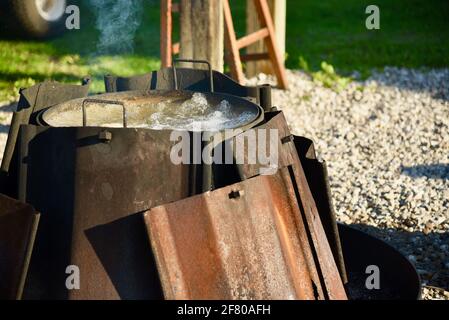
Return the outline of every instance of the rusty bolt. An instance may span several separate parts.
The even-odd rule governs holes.
[[[290,136],[287,136],[281,139],[281,143],[283,144],[287,144],[286,143],[294,141],[294,136],[292,135],[288,135]]]
[[[241,197],[242,195],[243,197],[244,192],[242,191],[236,190],[235,192],[234,190],[230,192],[228,196],[229,196],[229,199],[237,199]]]
[[[99,140],[103,141],[101,142],[109,143],[112,139],[112,133],[110,131],[104,130],[105,131],[101,131],[98,136]]]

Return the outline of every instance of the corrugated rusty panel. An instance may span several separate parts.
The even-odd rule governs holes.
[[[144,216],[166,299],[302,299],[313,300],[321,296],[318,291],[319,283],[312,283],[310,265],[304,251],[309,244],[292,183],[287,169],[283,169],[278,174],[270,176],[260,176],[223,188],[176,202],[154,208],[146,212]]]
[[[294,142],[298,155],[303,166],[305,175],[309,186],[317,207],[321,221],[340,273],[343,283],[348,283],[345,265],[336,218],[336,214],[332,202],[332,198],[328,176],[326,162],[317,160],[314,147],[313,141],[304,137],[294,136]]]
[[[300,208],[304,219],[307,223],[307,227],[310,234],[314,250],[316,263],[322,278],[322,286],[326,293],[328,299],[347,299],[344,287],[334,258],[320,218],[316,205],[308,184],[306,178],[301,162],[296,152],[293,154],[294,160],[294,164],[288,168],[291,174],[294,179],[295,191],[299,200]],[[291,145],[295,142],[290,141]]]
[[[31,206],[0,194],[0,299],[20,299],[28,268],[28,265],[32,250],[37,227],[39,219],[39,215]]]
[[[346,296],[342,281],[318,212],[316,204],[311,192],[300,160],[294,142],[294,138],[291,134],[284,116],[282,112],[266,113],[266,124],[259,126],[254,130],[265,129],[278,129],[278,140],[279,168],[287,169],[292,180],[300,210],[303,219],[306,223],[305,225],[312,251],[310,252],[306,250],[306,254],[310,253],[317,268],[311,268],[312,272],[311,275],[315,282],[320,282],[324,294],[324,298],[329,299],[346,299]],[[253,164],[248,164],[245,158],[245,164],[238,165],[241,178],[247,179],[260,173],[261,166],[259,163]],[[245,155],[249,154],[247,149],[245,149]],[[246,144],[244,148],[248,148]]]

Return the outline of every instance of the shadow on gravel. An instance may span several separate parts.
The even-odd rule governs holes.
[[[350,226],[367,233],[375,237],[384,241],[398,250],[408,258],[415,266],[420,276],[423,285],[428,285],[442,288],[449,291],[449,255],[449,232],[445,232],[441,233],[433,232],[426,234],[422,232],[410,232],[389,228],[385,229],[361,224],[352,224]]]
[[[428,77],[429,73],[424,70],[418,72],[422,72],[422,74],[415,74],[416,71],[412,69],[400,69],[399,73],[396,71],[392,72],[385,68],[385,75],[379,78],[376,74],[373,78],[379,83],[383,85],[417,92],[428,92],[433,99],[449,101],[449,72],[435,74],[431,77]]]
[[[8,134],[9,132],[9,125],[6,125],[0,124],[0,134],[4,133]]]
[[[9,129],[10,121],[5,118],[1,113],[0,116],[0,134],[9,133]],[[10,112],[11,114],[16,108],[16,103],[8,103],[10,104],[0,105],[0,112],[6,113]],[[0,150],[0,152],[3,152],[3,150]]]
[[[0,104],[0,112],[12,112],[16,110],[17,103],[15,101],[14,103]]]
[[[449,179],[449,164],[431,164],[427,165],[419,165],[407,167],[408,166],[401,166],[400,168],[402,174],[415,178],[424,177],[431,179]]]

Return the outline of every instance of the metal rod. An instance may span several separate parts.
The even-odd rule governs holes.
[[[200,64],[205,64],[208,66],[209,76],[210,88],[210,92],[213,93],[214,91],[213,71],[211,65],[208,61],[204,60],[183,59],[173,59],[172,67],[173,69],[173,75],[175,87],[175,90],[178,90],[178,84],[176,67],[176,63],[179,62],[195,63]]]
[[[270,110],[272,106],[271,87],[272,86],[268,84],[264,84],[260,86],[259,87],[259,95],[260,105],[266,112],[270,111]]]
[[[109,104],[118,105],[122,106],[123,114],[123,128],[127,128],[128,117],[127,114],[126,108],[124,102],[118,101],[109,100],[93,99],[84,99],[82,105],[83,125],[83,127],[87,126],[87,119],[86,106],[88,103]]]

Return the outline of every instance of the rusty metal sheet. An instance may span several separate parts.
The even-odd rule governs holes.
[[[335,299],[341,300],[347,298],[341,277],[325,232],[313,197],[309,186],[301,163],[297,153],[292,154],[294,158],[294,164],[288,168],[294,181],[295,189],[303,218],[306,222],[313,245],[316,264],[319,269],[323,289],[325,288],[327,298],[332,300]],[[292,140],[290,143],[293,144]]]
[[[170,131],[156,131],[141,129],[111,129],[97,128],[48,128],[32,126],[23,126],[20,137],[21,145],[20,154],[21,164],[20,195],[42,212],[42,229],[36,241],[36,250],[30,266],[30,281],[25,290],[25,297],[32,299],[44,298],[51,299],[149,299],[161,297],[160,285],[140,212],[161,204],[182,199],[190,195],[189,175],[191,169],[186,165],[174,165],[170,160],[170,151],[174,142],[170,142]],[[67,290],[65,283],[67,276],[65,272],[67,265],[77,265],[80,270],[80,290]]]
[[[333,205],[326,163],[324,160],[321,161],[317,159],[314,147],[313,141],[304,137],[294,136],[294,142],[298,155],[303,166],[305,175],[313,197],[315,201],[319,215],[329,243],[338,267],[343,283],[347,283],[348,281],[341,243],[336,218],[336,214]]]
[[[0,194],[0,299],[20,299],[22,295],[22,291],[27,273],[29,262],[39,219],[39,214],[29,205]]]
[[[158,268],[165,297],[170,299],[324,299],[318,282],[311,277],[313,265],[308,260],[306,249],[309,245],[302,217],[288,169],[284,167],[276,175],[255,177],[239,183],[176,202],[151,209],[144,214],[146,225]],[[342,294],[336,298],[345,298]]]
[[[5,148],[1,165],[0,172],[6,177],[0,187],[2,191],[15,198],[17,193],[17,187],[16,182],[18,173],[17,170],[17,141],[20,126],[26,124],[35,123],[35,113],[55,104],[72,99],[87,96],[90,85],[90,80],[86,77],[81,85],[64,84],[52,81],[48,81],[37,84],[29,88],[20,91],[20,98],[18,103],[17,110],[13,115]]]
[[[303,218],[310,241],[311,252],[304,251],[312,256],[316,267],[312,269],[312,277],[316,282],[319,278],[325,299],[346,299],[345,289],[327,237],[313,196],[307,181],[306,176],[295,146],[294,137],[290,132],[288,125],[282,112],[271,112],[266,114],[266,123],[254,129],[278,129],[278,141],[279,168],[288,170],[292,180],[301,214]],[[248,164],[245,158],[245,164],[238,166],[240,175],[242,179],[247,179],[261,173],[260,172],[261,165],[259,163],[253,164]],[[330,240],[339,241],[339,239],[329,237]],[[340,247],[340,244],[334,244],[335,247]],[[246,149],[245,155],[249,154]]]
[[[253,129],[256,134],[256,141],[258,142],[259,137],[258,130],[266,130],[266,139],[265,146],[268,146],[270,139],[272,139],[271,135],[273,134],[277,134],[278,142],[278,167],[282,168],[292,164],[293,163],[293,159],[292,155],[295,151],[294,145],[289,143],[293,138],[290,133],[284,114],[280,111],[271,112],[265,113],[265,122]],[[246,143],[244,145],[243,160],[244,160],[242,164],[237,164],[237,167],[242,180],[247,179],[259,175],[264,166],[258,162],[251,164],[248,158],[251,153],[248,149],[250,144]],[[235,147],[238,136],[233,138]],[[274,133],[272,131],[272,129],[278,130]]]
[[[138,90],[174,90],[175,86],[174,73],[172,68],[163,68],[160,70],[151,72],[143,75],[127,77],[119,77],[108,75],[104,77],[106,92],[114,92]],[[230,94],[234,96],[245,97],[251,98],[259,104],[259,87],[243,86],[226,75],[217,71],[213,70],[214,92]],[[208,70],[181,68],[177,68],[177,77],[179,89],[197,92],[210,92],[210,76]]]

